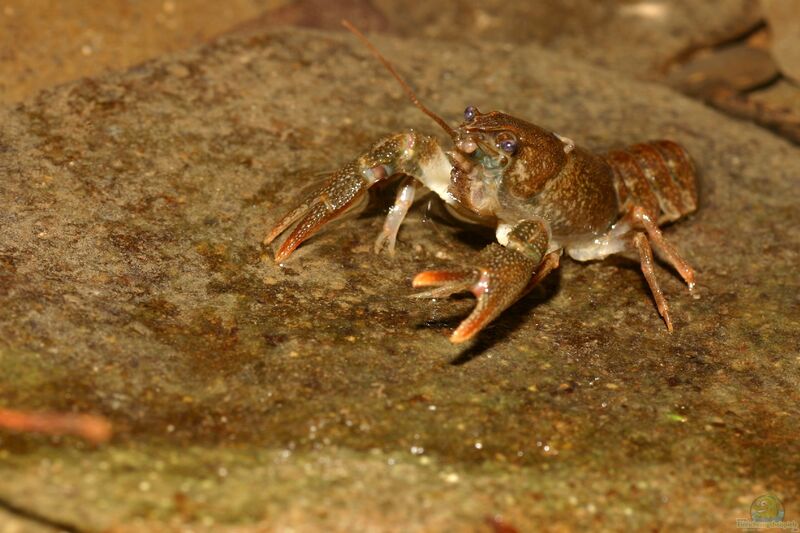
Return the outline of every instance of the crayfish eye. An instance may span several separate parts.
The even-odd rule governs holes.
[[[518,148],[518,144],[517,140],[514,135],[508,132],[501,132],[496,139],[496,143],[498,147],[508,154],[512,155],[516,152]]]
[[[472,122],[475,118],[478,113],[478,111],[476,107],[473,106],[469,106],[465,109],[464,114],[464,118],[465,122]]]
[[[516,141],[508,139],[510,140],[505,140],[500,142],[500,148],[507,153],[513,155],[516,151],[518,146]]]

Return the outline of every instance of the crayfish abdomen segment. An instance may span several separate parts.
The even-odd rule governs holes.
[[[673,221],[695,210],[697,206],[697,182],[695,169],[686,150],[677,143],[667,140],[659,140],[637,144],[607,153],[604,157],[614,171],[614,183],[617,194],[620,213],[625,213],[633,206],[641,206],[651,218],[660,224]]]

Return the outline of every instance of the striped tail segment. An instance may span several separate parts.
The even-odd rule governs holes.
[[[614,181],[621,212],[626,212],[630,206],[642,206],[658,224],[673,221],[696,210],[698,197],[696,173],[689,155],[681,145],[669,140],[656,140],[632,145],[623,149],[609,152],[604,157],[614,171]]]

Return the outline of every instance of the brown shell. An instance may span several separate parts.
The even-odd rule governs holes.
[[[605,158],[614,171],[615,185],[623,211],[634,204],[642,207],[658,224],[673,221],[695,210],[697,206],[697,176],[691,161],[685,149],[676,143],[666,140],[659,140],[636,144],[607,154]]]
[[[542,190],[547,182],[558,174],[566,163],[566,155],[563,149],[563,143],[554,134],[535,125],[501,112],[492,112],[476,116],[475,120],[463,126],[468,131],[511,131],[519,141],[519,151],[515,156],[513,167],[508,170],[504,178],[504,185],[515,198],[524,199],[534,196]]]

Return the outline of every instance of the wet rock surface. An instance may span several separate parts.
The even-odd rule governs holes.
[[[391,191],[363,215],[342,222],[301,247],[284,265],[275,265],[259,244],[266,231],[320,172],[342,165],[383,134],[412,127],[437,132],[353,38],[333,33],[293,30],[219,41],[205,48],[144,64],[138,68],[45,91],[26,103],[0,112],[0,402],[18,408],[94,412],[108,416],[116,429],[111,445],[96,449],[75,440],[1,434],[0,499],[86,529],[154,530],[180,527],[313,527],[340,530],[393,526],[408,530],[486,526],[485,518],[497,515],[521,530],[541,528],[733,527],[756,496],[769,491],[783,498],[788,518],[797,517],[798,472],[798,248],[796,200],[800,166],[799,149],[756,127],[728,119],[663,87],[638,83],[531,45],[445,44],[388,39],[378,42],[430,106],[455,123],[466,105],[509,111],[599,150],[664,136],[684,143],[697,162],[703,185],[701,210],[666,231],[699,273],[695,299],[667,268],[659,272],[677,331],[667,334],[636,265],[622,260],[580,264],[565,260],[562,268],[466,347],[450,345],[445,335],[471,307],[470,299],[427,302],[408,299],[412,274],[440,264],[465,264],[486,239],[436,221],[422,204],[403,228],[395,259],[371,253]]]

